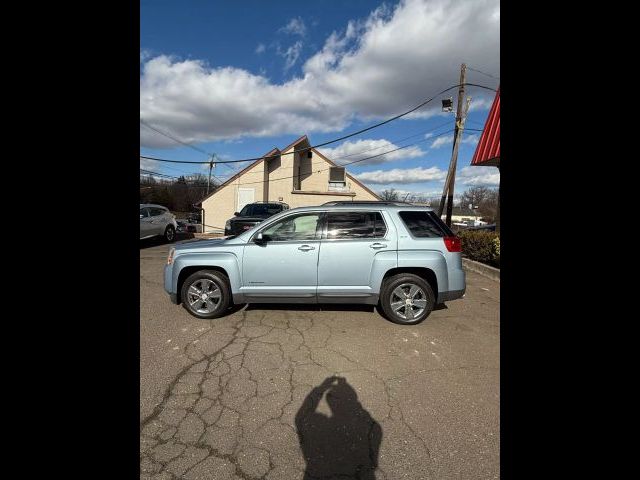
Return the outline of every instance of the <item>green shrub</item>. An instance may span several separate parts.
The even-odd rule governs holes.
[[[462,243],[462,252],[467,258],[500,268],[500,240],[499,235],[494,232],[466,230],[459,233]]]

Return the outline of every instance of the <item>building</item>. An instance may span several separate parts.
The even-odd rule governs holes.
[[[201,202],[204,216],[205,232],[213,232],[224,230],[224,223],[247,204],[258,201],[280,201],[288,204],[291,208],[318,205],[331,201],[342,200],[380,200],[379,196],[332,161],[311,146],[305,134],[282,150],[275,148],[227,180]]]
[[[463,224],[469,226],[477,226],[486,224],[487,222],[481,221],[482,215],[476,210],[471,209],[463,207],[453,207],[452,210],[451,220],[453,224]],[[446,213],[441,216],[443,222],[446,217]]]
[[[472,166],[494,166],[500,169],[500,86],[498,89],[484,127],[473,157],[471,163]],[[499,232],[500,228],[500,195],[498,195],[498,206],[496,214],[496,231]]]

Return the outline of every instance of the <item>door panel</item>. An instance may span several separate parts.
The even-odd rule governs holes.
[[[153,235],[152,230],[153,227],[150,221],[149,213],[147,208],[140,208],[140,215],[144,215],[144,217],[140,219],[140,238],[144,238]]]
[[[273,224],[267,226],[260,231],[267,240],[263,245],[250,242],[244,247],[242,267],[243,277],[241,292],[249,300],[255,302],[315,302],[316,298],[318,257],[320,246],[318,227],[319,223],[319,213],[291,215]]]
[[[327,212],[327,228],[322,240],[318,263],[318,293],[319,301],[349,301],[364,300],[379,293],[372,277],[379,277],[380,263],[384,264],[384,268],[393,268],[397,262],[397,246],[395,230],[393,230],[390,222],[385,223],[380,212]]]
[[[164,219],[165,211],[158,208],[150,207],[148,208],[150,216],[149,222],[150,226],[150,234],[155,235],[163,235],[166,224]]]

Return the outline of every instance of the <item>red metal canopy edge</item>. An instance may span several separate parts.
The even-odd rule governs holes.
[[[500,88],[499,86],[488,116],[482,133],[472,160],[471,165],[482,166],[499,166],[500,162]]]

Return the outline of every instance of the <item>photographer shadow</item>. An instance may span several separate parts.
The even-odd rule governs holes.
[[[361,405],[354,389],[341,377],[328,377],[320,386],[316,387],[308,394],[296,415],[296,425],[300,444],[306,463],[305,480],[316,478],[356,478],[364,480],[375,480],[375,471],[378,465],[378,457],[382,436],[382,428]],[[329,416],[317,411],[318,405],[325,394],[331,412]]]

